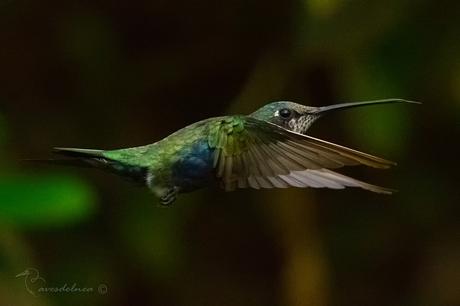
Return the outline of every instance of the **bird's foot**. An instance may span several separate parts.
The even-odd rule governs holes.
[[[160,197],[161,208],[162,207],[168,207],[172,206],[172,203],[176,200],[179,189],[178,187],[173,187],[169,189]]]

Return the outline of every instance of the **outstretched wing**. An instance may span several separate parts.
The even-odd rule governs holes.
[[[249,117],[241,116],[229,116],[215,122],[210,125],[208,142],[210,147],[215,149],[214,161],[217,177],[221,179],[226,190],[249,187],[256,188],[283,188],[291,186],[298,187],[326,187],[330,188],[359,187],[376,192],[390,193],[390,190],[358,181],[328,170],[348,165],[365,165],[377,168],[387,168],[396,163],[390,161],[325,141],[312,137],[292,132],[270,123]]]

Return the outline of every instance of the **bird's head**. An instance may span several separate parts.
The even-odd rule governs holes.
[[[31,271],[28,269],[26,269],[26,270],[16,275],[16,278],[20,277],[27,276],[31,275]]]
[[[336,104],[327,106],[319,107],[306,106],[296,103],[288,101],[280,101],[270,103],[262,107],[250,115],[251,116],[257,119],[269,122],[295,132],[305,134],[309,128],[317,119],[325,114],[340,110],[356,107],[372,105],[378,104],[397,103],[405,102],[410,103],[420,103],[401,99],[386,99],[382,100],[378,100]]]
[[[25,277],[29,276],[38,275],[39,273],[37,269],[31,268],[27,268],[27,269],[20,273],[16,275],[16,277],[20,277],[24,276]]]

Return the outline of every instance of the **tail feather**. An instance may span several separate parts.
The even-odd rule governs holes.
[[[70,157],[85,158],[105,158],[103,155],[104,151],[102,150],[90,149],[70,148],[54,147],[53,151],[58,154]]]
[[[63,156],[70,157],[67,159],[60,159],[57,161],[61,161],[62,164],[72,165],[72,163],[77,164],[85,164],[93,167],[100,168],[111,168],[112,164],[117,162],[104,156],[104,150],[90,149],[72,148],[54,147],[53,152]]]
[[[74,166],[87,166],[93,167],[117,174],[135,181],[144,182],[145,180],[147,168],[134,165],[130,165],[118,160],[105,157],[104,150],[73,148],[67,148],[57,147],[52,150],[58,154],[68,157],[68,159],[50,160],[50,163]]]
[[[24,159],[21,161],[27,162],[43,164],[60,165],[66,166],[83,167],[92,167],[99,166],[102,164],[107,163],[108,159],[103,156],[103,150],[84,149],[74,148],[65,148],[57,147],[53,148],[53,152],[66,157],[61,158],[41,159]]]

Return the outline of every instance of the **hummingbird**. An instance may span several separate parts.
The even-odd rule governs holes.
[[[319,188],[342,189],[346,187],[355,187],[381,194],[391,194],[394,190],[370,184],[338,173],[331,170],[345,166],[363,165],[381,169],[385,169],[397,163],[391,161],[310,136],[305,134],[313,123],[323,115],[350,108],[389,103],[419,103],[401,99],[378,100],[337,104],[319,107],[307,106],[289,101],[279,101],[270,103],[248,115],[233,115],[209,118],[192,124],[181,129],[161,140],[148,145],[112,150],[103,150],[55,147],[54,152],[84,163],[134,180],[145,185],[159,198],[162,205],[169,206],[176,200],[178,194],[188,192],[211,185],[217,182],[227,191],[232,191],[238,188],[271,188],[306,187]]]

